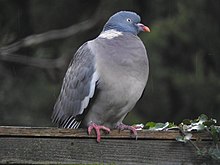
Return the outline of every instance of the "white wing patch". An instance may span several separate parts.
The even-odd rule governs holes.
[[[74,117],[75,116],[71,116],[65,120],[63,124],[63,128],[68,128],[77,129],[81,123],[81,121],[76,121]]]
[[[97,72],[94,72],[92,78],[90,85],[90,88],[89,95],[84,98],[81,103],[80,114],[82,114],[84,109],[88,106],[89,102],[89,99],[93,97],[95,90],[96,83],[99,78],[99,77]]]
[[[112,39],[119,36],[123,35],[122,32],[117,31],[113,29],[110,30],[109,30],[102,32],[99,36],[100,38],[111,39]]]

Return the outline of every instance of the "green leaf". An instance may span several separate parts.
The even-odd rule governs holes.
[[[186,143],[186,141],[183,136],[177,136],[176,139],[178,142]]]
[[[186,125],[190,125],[191,124],[191,120],[187,119],[185,119],[181,122]]]
[[[154,122],[147,122],[145,126],[146,130],[147,129],[155,127],[156,123]]]
[[[157,124],[153,127],[149,129],[152,130],[158,131],[163,130],[169,126],[169,122],[165,122],[167,123],[155,123]]]
[[[177,126],[177,124],[176,126],[174,122],[169,122],[168,128],[174,128],[175,127],[176,129]]]
[[[155,131],[158,131],[163,130],[169,127],[170,123],[169,122],[163,123],[159,123],[149,122],[145,125],[146,129],[147,129]]]
[[[210,130],[214,143],[217,144],[219,140],[220,136],[219,130],[218,127],[213,126],[212,125],[210,129],[212,130]]]
[[[202,114],[198,117],[199,121],[207,121],[208,119],[207,115],[203,114]]]
[[[192,136],[192,135],[193,134],[189,133],[184,136],[177,136],[176,139],[177,141],[185,143],[190,140],[191,140]]]
[[[199,124],[203,124],[204,122],[208,121],[208,117],[205,115],[203,114],[198,117],[198,122]]]
[[[192,136],[192,135],[193,134],[190,133],[186,134],[184,138],[186,141],[191,140]]]
[[[145,128],[150,130],[157,131],[164,130],[167,129],[165,130],[174,129],[178,129],[178,128],[174,123],[174,122],[159,123],[152,122],[148,122],[145,126]]]
[[[176,126],[174,122],[169,122],[169,124],[167,128],[166,129],[166,130],[170,130],[177,129],[178,131],[179,127],[177,125]]]
[[[201,114],[197,119],[192,120],[192,123],[198,123],[202,124],[204,122],[208,120],[208,118],[205,114]]]
[[[201,131],[205,129],[205,126],[202,124],[196,124],[192,126],[186,131],[193,131],[191,130],[197,131]]]
[[[211,127],[212,125],[216,125],[217,124],[217,120],[216,119],[212,119],[212,118],[202,123],[206,126],[209,127]]]

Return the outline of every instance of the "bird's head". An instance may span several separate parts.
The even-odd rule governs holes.
[[[110,29],[116,30],[122,32],[129,32],[135,35],[137,35],[140,31],[149,32],[150,32],[150,29],[146,26],[139,22],[141,21],[140,16],[133,12],[127,11],[121,11],[119,12],[118,12],[109,18],[109,19],[105,25],[103,29],[103,31],[112,30]]]

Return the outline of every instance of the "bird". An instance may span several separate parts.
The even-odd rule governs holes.
[[[149,63],[145,46],[138,36],[139,32],[150,32],[149,27],[141,23],[141,19],[139,15],[132,11],[119,11],[110,17],[104,26],[103,29],[98,37],[92,40],[85,42],[75,53],[71,61],[64,77],[60,93],[54,106],[52,116],[52,122],[56,124],[58,127],[71,129],[86,128],[90,136],[92,130],[94,130],[96,134],[96,141],[100,143],[101,137],[101,130],[108,134],[113,129],[126,130],[130,130],[133,135],[137,136],[137,132],[134,126],[127,125],[122,122],[125,117],[133,108],[142,95],[148,80],[149,70]]]

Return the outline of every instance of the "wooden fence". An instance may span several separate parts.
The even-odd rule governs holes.
[[[81,129],[77,130],[52,128],[13,127],[0,126],[0,163],[3,164],[66,164],[91,164],[95,165],[102,164],[114,165],[118,164],[122,165],[137,164],[147,164],[178,165],[182,164],[186,165],[197,164],[220,164],[220,163],[208,158],[203,157],[198,155],[192,145],[188,143],[184,144],[176,141],[175,138],[181,134],[177,131],[148,131],[146,130],[138,131],[138,139],[136,140],[130,136],[130,131],[120,131],[114,130],[108,135],[102,135],[101,143],[96,143],[95,134],[88,136],[86,130]],[[193,139],[201,148],[213,146],[210,138],[206,133],[193,133]]]

